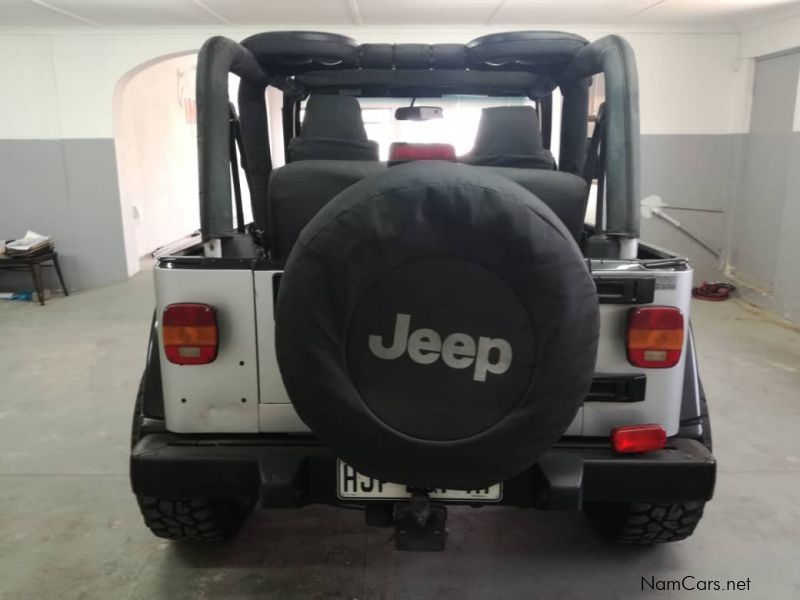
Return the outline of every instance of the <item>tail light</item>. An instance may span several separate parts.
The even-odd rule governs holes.
[[[215,314],[212,308],[206,304],[194,303],[178,303],[169,305],[164,309],[162,321],[162,333],[165,355],[170,362],[181,365],[190,365],[205,364],[213,362],[217,356],[218,346],[218,329]]]
[[[684,327],[684,320],[681,311],[674,307],[639,307],[631,310],[629,314],[627,334],[627,354],[629,362],[635,366],[647,368],[667,368],[675,366],[680,360],[683,345]]]
[[[450,144],[440,143],[411,143],[395,142],[391,144],[389,152],[389,162],[403,162],[421,160],[433,160],[456,161],[455,147]]]
[[[611,442],[615,451],[619,453],[630,453],[643,452],[662,449],[666,446],[666,432],[659,424],[642,424],[640,425],[634,425],[618,427],[612,430],[611,435]]]

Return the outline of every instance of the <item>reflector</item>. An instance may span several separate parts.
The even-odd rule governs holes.
[[[217,356],[218,344],[218,331],[216,319],[213,309],[209,305],[198,303],[179,303],[168,305],[164,310],[162,320],[162,338],[166,357],[170,362],[181,365],[207,364],[213,362]]]
[[[628,453],[643,452],[662,449],[666,446],[666,432],[659,424],[642,424],[617,427],[611,431],[611,442],[615,451],[621,453]]]
[[[629,362],[635,366],[650,368],[670,368],[679,362],[683,346],[684,328],[684,320],[681,311],[675,307],[663,307],[656,306],[634,308],[629,312],[627,336],[627,353]]]

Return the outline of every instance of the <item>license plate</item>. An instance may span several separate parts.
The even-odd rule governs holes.
[[[342,461],[338,461],[338,498],[343,499],[400,500],[412,497],[407,485],[382,481],[359,473],[351,466]],[[499,502],[502,498],[502,484],[496,484],[486,488],[474,490],[459,490],[435,489],[427,490],[431,499],[440,500],[480,502]]]

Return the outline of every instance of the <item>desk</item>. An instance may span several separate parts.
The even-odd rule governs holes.
[[[10,256],[7,254],[0,254],[0,270],[23,271],[28,271],[32,276],[38,299],[41,305],[45,305],[42,274],[42,266],[47,266],[55,268],[60,284],[65,294],[69,295],[68,289],[63,277],[58,260],[57,252],[53,251],[49,251],[44,253],[33,256]]]

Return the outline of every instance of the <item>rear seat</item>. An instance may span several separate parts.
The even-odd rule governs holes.
[[[379,157],[379,149],[377,143],[368,139],[362,118],[360,104],[356,98],[336,95],[311,95],[306,104],[304,118],[299,136],[289,141],[287,162],[294,162],[304,160],[330,160],[377,161]]]
[[[532,106],[509,106],[483,109],[474,147],[470,153],[463,157],[459,161],[505,177],[524,187],[541,199],[561,220],[576,240],[580,239],[586,209],[587,193],[586,183],[583,179],[572,174],[557,171],[552,154],[544,148],[537,113]]]
[[[367,138],[358,101],[352,97],[326,95],[309,97],[300,136],[291,140],[288,149],[288,164],[273,171],[268,188],[268,208],[272,235],[271,252],[273,258],[281,259],[287,258],[301,230],[330,200],[343,190],[364,178],[386,169],[386,164],[378,161],[378,145]]]
[[[486,107],[482,111],[475,142],[472,150],[458,160],[463,163],[478,166],[513,167],[552,170],[556,168],[555,161],[552,155],[544,146],[537,111],[531,106]]]
[[[576,241],[580,241],[585,217],[587,197],[587,189],[585,180],[573,174],[547,170],[501,167],[477,167],[481,170],[494,173],[511,180],[527,189],[534,194],[558,216]]]
[[[361,180],[388,168],[385,163],[374,161],[306,160],[291,163],[274,171],[270,180],[268,197],[272,235],[271,254],[274,259],[283,259],[287,258],[302,229],[329,201],[342,191]]]
[[[302,229],[335,196],[360,180],[386,170],[387,164],[378,161],[377,143],[367,140],[358,102],[355,98],[340,96],[316,96],[309,100],[300,136],[289,143],[289,164],[273,171],[268,188],[268,207],[272,233],[272,257],[278,259],[287,258]],[[501,107],[484,110],[475,147],[471,153],[458,160],[512,180],[535,194],[559,217],[576,240],[580,239],[585,214],[587,193],[584,180],[574,175],[554,170],[553,157],[542,145],[537,116],[532,107]]]

